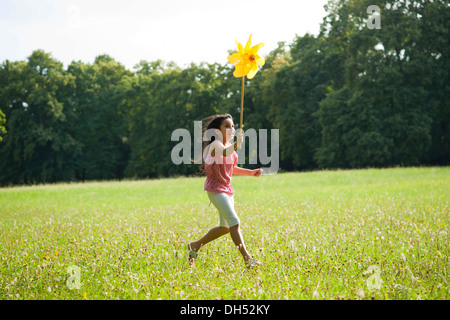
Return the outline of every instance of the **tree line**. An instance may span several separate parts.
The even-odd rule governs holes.
[[[330,0],[318,35],[296,36],[290,44],[282,42],[266,56],[266,64],[254,79],[246,82],[244,108],[244,128],[265,129],[279,129],[280,169],[285,171],[330,168],[352,168],[427,165],[448,165],[450,161],[450,111],[449,54],[450,6],[447,1],[351,0]],[[217,113],[230,113],[238,126],[240,101],[240,80],[233,77],[234,66],[226,62],[226,52],[223,63],[194,63],[182,68],[171,62],[142,60],[132,72],[108,55],[99,55],[92,64],[74,60],[67,68],[45,51],[36,50],[24,61],[4,61],[0,67],[0,185],[134,178],[147,178],[197,174],[199,165],[174,165],[170,157],[172,148],[171,133],[179,127],[193,132],[193,122]],[[368,28],[369,15],[367,9],[371,4],[380,7],[380,28]]]

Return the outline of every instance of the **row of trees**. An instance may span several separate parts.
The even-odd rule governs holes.
[[[280,167],[284,170],[309,170],[319,168],[342,168],[379,167],[399,165],[445,165],[450,163],[449,27],[450,7],[447,1],[418,1],[330,0],[326,7],[327,15],[324,19],[318,36],[309,35],[297,36],[291,44],[282,43],[266,57],[266,64],[261,73],[246,83],[244,128],[280,130]],[[170,159],[171,151],[176,143],[171,141],[171,132],[180,127],[193,132],[193,122],[216,113],[231,113],[238,125],[240,100],[240,81],[232,76],[233,66],[229,64],[193,64],[183,68],[160,60],[151,62],[143,61],[131,72],[108,55],[98,56],[92,64],[74,61],[66,68],[47,53],[37,49],[26,61],[11,62],[6,60],[0,67],[0,150],[0,185],[12,184],[135,177],[151,177],[194,174],[199,169],[197,165],[174,165]],[[367,28],[369,5],[380,7],[381,29]]]

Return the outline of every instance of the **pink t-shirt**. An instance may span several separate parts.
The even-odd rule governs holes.
[[[210,155],[206,158],[205,163],[205,170],[207,177],[206,182],[205,180],[204,190],[214,193],[220,193],[224,192],[231,196],[235,193],[234,189],[231,184],[233,170],[237,163],[238,157],[237,153],[235,150],[230,156],[226,157],[220,154],[216,154],[214,157]]]

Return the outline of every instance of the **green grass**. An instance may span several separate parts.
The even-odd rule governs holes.
[[[257,270],[247,270],[228,234],[202,248],[194,268],[188,265],[185,244],[199,238],[218,222],[218,215],[203,190],[204,178],[182,178],[158,180],[61,184],[0,189],[0,299],[320,299],[449,299],[449,229],[450,168],[406,168],[283,173],[259,178],[234,176],[236,210],[241,220],[242,230],[247,247],[251,254],[263,263]],[[80,289],[68,287],[73,276],[66,270],[72,266],[80,267]],[[381,288],[369,286],[376,277],[382,279]],[[375,265],[381,271],[377,274],[367,272],[368,268]]]

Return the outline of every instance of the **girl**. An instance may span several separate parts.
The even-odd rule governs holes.
[[[240,221],[234,209],[234,190],[231,184],[231,178],[232,174],[252,176],[259,177],[263,169],[250,170],[242,168],[236,166],[238,157],[236,151],[243,141],[243,134],[241,133],[235,143],[231,144],[235,134],[234,124],[231,115],[225,114],[223,115],[216,115],[205,119],[211,119],[206,127],[205,131],[212,129],[214,130],[218,139],[213,136],[210,141],[203,142],[203,154],[207,151],[207,156],[206,160],[202,162],[200,169],[206,173],[207,177],[204,187],[210,200],[218,210],[219,214],[219,226],[212,228],[199,240],[188,243],[188,259],[192,264],[202,246],[228,233],[229,232],[234,243],[238,248],[243,257],[247,267],[254,267],[258,265],[259,261],[251,257],[246,248],[244,242],[240,229]]]

